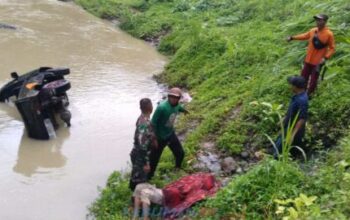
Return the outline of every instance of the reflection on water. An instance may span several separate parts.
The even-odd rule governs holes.
[[[160,72],[167,61],[151,47],[143,42],[132,38],[108,23],[88,14],[77,6],[53,0],[0,0],[0,22],[16,26],[17,30],[0,29],[0,86],[10,80],[10,73],[14,71],[22,74],[42,66],[67,67],[71,69],[71,74],[67,76],[72,86],[68,93],[72,115],[72,125],[69,129],[63,126],[58,129],[56,139],[48,141],[39,141],[28,139],[21,117],[12,103],[0,104],[0,219],[19,220],[84,220],[87,213],[86,207],[97,197],[97,186],[103,186],[108,176],[113,170],[126,168],[132,144],[135,121],[140,113],[138,103],[141,98],[150,97],[156,103],[159,99],[161,90],[151,78],[153,74]]]
[[[26,137],[26,131],[23,135],[21,141],[18,151],[17,161],[13,169],[14,172],[22,174],[30,178],[33,174],[40,172],[39,169],[44,168],[59,168],[64,166],[67,160],[65,156],[61,153],[61,148],[64,142],[70,135],[69,129],[61,129],[59,133],[59,138],[49,141],[42,141],[30,139]]]

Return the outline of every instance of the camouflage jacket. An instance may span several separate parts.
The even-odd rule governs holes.
[[[149,119],[142,115],[138,118],[136,125],[136,128],[134,136],[134,147],[132,152],[132,156],[133,156],[133,154],[139,165],[140,163],[144,165],[149,164],[149,157],[151,150],[152,145],[155,137],[151,123]]]

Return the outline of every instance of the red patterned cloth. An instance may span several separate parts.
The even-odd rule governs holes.
[[[173,219],[195,203],[215,194],[218,190],[220,185],[212,174],[204,173],[196,173],[182,178],[177,181],[172,183],[168,185],[163,188],[165,212],[165,217],[168,219]]]

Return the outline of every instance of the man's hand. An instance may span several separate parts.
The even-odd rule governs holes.
[[[292,36],[288,36],[286,39],[288,43],[289,42],[293,40],[293,37]]]
[[[319,65],[324,65],[326,61],[325,57],[324,59],[323,57]]]
[[[191,113],[187,110],[185,108],[183,112],[185,115],[189,114]]]
[[[145,173],[149,173],[151,169],[149,164],[145,164],[147,165],[144,165],[143,169]]]

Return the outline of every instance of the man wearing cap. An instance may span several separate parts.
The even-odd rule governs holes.
[[[150,164],[151,170],[148,177],[152,178],[157,166],[162,153],[165,146],[169,146],[170,149],[175,157],[176,163],[175,167],[180,169],[184,156],[184,151],[182,146],[175,132],[174,127],[175,120],[177,116],[180,112],[187,114],[187,110],[185,110],[183,106],[179,104],[182,95],[182,91],[178,88],[171,88],[168,93],[168,99],[165,101],[159,104],[153,116],[151,121],[154,129],[158,140],[158,148],[152,150],[150,156]]]
[[[305,90],[306,86],[306,81],[303,77],[299,76],[293,76],[288,78],[287,82],[291,85],[291,89],[294,95],[291,99],[286,115],[283,122],[284,130],[285,134],[290,127],[294,120],[296,121],[292,134],[292,146],[297,146],[302,147],[303,143],[303,139],[305,134],[305,127],[308,116],[308,96]],[[275,158],[278,154],[282,152],[282,136],[280,135],[276,142],[276,146],[279,152],[275,152]]]
[[[305,33],[299,35],[293,36],[289,36],[287,39],[288,43],[293,40],[308,40],[308,47],[304,65],[301,75],[305,78],[307,87],[307,91],[310,96],[315,90],[317,86],[317,83],[321,66],[324,65],[325,61],[331,57],[335,52],[335,44],[334,37],[332,32],[326,25],[328,20],[328,16],[324,14],[319,14],[314,17],[317,27],[313,28],[309,31]],[[310,84],[309,81],[310,76],[311,77]]]

